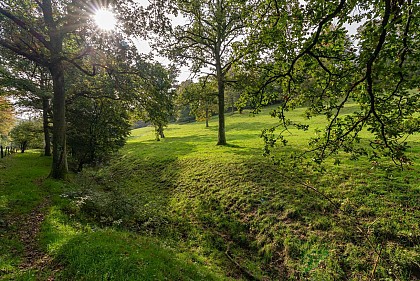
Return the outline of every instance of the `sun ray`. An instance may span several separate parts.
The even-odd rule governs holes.
[[[117,24],[117,20],[112,10],[102,8],[97,10],[96,10],[94,15],[93,18],[95,22],[98,27],[99,28],[103,30],[108,31],[114,30]]]

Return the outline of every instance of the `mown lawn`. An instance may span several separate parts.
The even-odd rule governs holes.
[[[286,159],[277,166],[263,156],[263,142],[259,137],[261,130],[277,123],[267,114],[270,109],[266,109],[256,117],[247,113],[227,116],[227,146],[216,146],[217,130],[217,118],[212,119],[208,128],[201,122],[180,125],[172,124],[165,130],[166,138],[159,142],[155,142],[152,127],[134,130],[127,144],[109,164],[98,169],[87,169],[62,186],[42,183],[44,188],[35,192],[39,199],[27,207],[27,212],[40,203],[47,194],[53,195],[39,235],[41,248],[52,258],[49,265],[29,272],[41,279],[53,275],[58,280],[216,280],[231,279],[256,280],[417,280],[420,276],[420,237],[419,136],[409,138],[413,165],[402,171],[386,160],[372,163],[364,159],[353,161],[343,154],[339,155],[342,165],[332,166],[333,159],[326,163],[323,170],[294,166]],[[326,121],[321,117],[309,119],[311,129],[307,132],[290,130],[287,146],[278,148],[274,153],[280,157],[291,151],[301,151],[315,133],[314,128],[322,128]],[[11,280],[22,274],[19,268],[19,251],[7,258],[9,266],[0,269]],[[304,108],[291,113],[292,118],[302,119]],[[13,214],[9,203],[4,203],[4,215]],[[15,157],[10,162],[26,162],[30,159]],[[2,183],[2,197],[11,186]],[[46,177],[47,167],[44,172],[32,177]],[[9,171],[8,163],[0,162],[5,167],[4,171]],[[30,166],[37,166],[36,161],[49,161],[38,158]],[[19,250],[19,241],[15,241],[15,246],[8,245]]]

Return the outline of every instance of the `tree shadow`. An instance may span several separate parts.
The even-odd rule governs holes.
[[[139,236],[135,237],[124,232],[108,230],[96,230],[98,231],[76,234],[60,247],[55,256],[55,262],[61,265],[60,277],[66,280],[203,280],[217,280],[214,274],[202,265],[193,262],[184,256],[182,257],[173,250],[162,246],[158,240]]]

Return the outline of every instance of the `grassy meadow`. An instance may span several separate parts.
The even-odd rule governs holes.
[[[186,124],[171,124],[165,131],[166,138],[156,142],[151,127],[133,130],[125,146],[107,165],[72,176],[68,182],[57,182],[47,179],[51,159],[39,156],[39,152],[17,154],[0,160],[0,280],[419,280],[420,273],[420,136],[410,136],[409,141],[413,165],[401,171],[387,160],[373,163],[363,159],[350,161],[346,155],[339,155],[342,164],[335,166],[332,160],[324,164],[324,171],[292,166],[286,159],[277,166],[263,156],[263,140],[259,137],[261,130],[277,123],[269,114],[269,107],[257,116],[248,113],[227,115],[226,126],[228,146],[217,146],[217,116],[211,120],[209,129],[201,122]],[[289,130],[288,145],[273,151],[277,156],[304,149],[307,142],[326,122],[321,116],[308,120],[310,131]],[[304,108],[290,112],[291,118],[303,120]]]

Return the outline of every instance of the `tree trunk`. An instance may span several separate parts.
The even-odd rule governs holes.
[[[49,125],[48,118],[49,102],[49,98],[44,96],[42,99],[43,113],[43,129],[45,146],[44,149],[44,156],[51,156],[51,143],[49,130],[48,125]]]
[[[215,54],[214,52],[215,58],[216,73],[218,88],[218,112],[219,116],[218,139],[217,145],[227,145],[225,131],[225,116],[224,112],[225,108],[225,73],[223,72],[221,58],[221,42],[219,33],[217,43],[215,46]],[[220,4],[218,1],[218,9]]]
[[[27,141],[23,141],[25,142],[22,142],[20,146],[21,152],[22,153],[24,153],[26,149],[27,143]]]
[[[225,131],[225,127],[224,100],[224,92],[225,88],[224,81],[223,77],[220,75],[218,75],[218,102],[219,120],[218,137],[218,141],[217,145],[225,145],[227,144],[226,140]]]
[[[155,126],[155,139],[156,141],[160,141],[159,127],[157,126]]]
[[[66,131],[65,108],[65,99],[64,76],[63,64],[60,60],[51,64],[50,69],[53,81],[53,89],[54,93],[53,100],[53,161],[50,176],[55,179],[64,179],[68,171],[66,147]]]
[[[65,91],[63,57],[63,35],[58,28],[57,23],[54,19],[53,15],[52,0],[42,0],[42,7],[44,18],[48,31],[50,39],[50,47],[49,49],[51,54],[48,67],[52,77],[53,85],[53,159],[52,168],[49,177],[56,179],[65,179],[68,169],[66,147],[66,131],[65,108]]]
[[[4,146],[0,145],[0,154],[2,159],[4,156],[3,151],[3,147]]]
[[[161,126],[159,126],[159,132],[160,138],[165,138],[164,132],[164,128]]]

